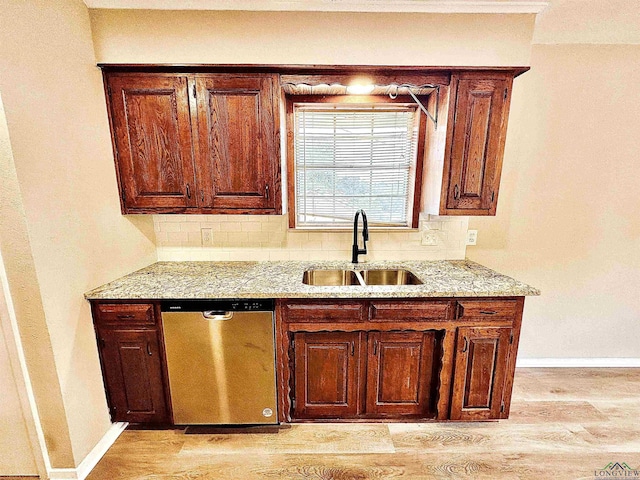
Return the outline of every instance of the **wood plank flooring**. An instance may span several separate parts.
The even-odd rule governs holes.
[[[640,369],[517,369],[510,419],[498,422],[460,423],[294,424],[278,433],[222,434],[184,434],[182,430],[160,431],[126,430],[89,476],[87,480],[140,479],[240,479],[342,480],[427,479],[554,479],[595,479],[597,471],[614,461],[640,471]]]

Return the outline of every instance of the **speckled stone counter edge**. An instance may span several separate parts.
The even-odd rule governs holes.
[[[469,260],[429,261],[368,262],[355,265],[349,262],[322,261],[206,262],[158,262],[85,293],[85,298],[92,300],[133,300],[235,298],[396,298],[461,297],[507,297],[540,295],[540,290]],[[302,281],[304,271],[312,269],[382,269],[399,268],[410,270],[422,281],[422,285],[376,286],[337,286],[325,287],[305,285]]]

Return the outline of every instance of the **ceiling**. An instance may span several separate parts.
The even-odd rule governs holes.
[[[539,13],[548,5],[548,1],[536,0],[83,0],[88,8],[117,9],[147,9],[170,10],[231,10],[254,11],[333,11],[356,12],[420,12],[443,13]]]

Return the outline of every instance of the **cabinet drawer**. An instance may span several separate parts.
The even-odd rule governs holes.
[[[383,322],[390,321],[431,321],[446,320],[450,318],[451,302],[430,302],[408,301],[396,301],[372,301],[370,305],[370,320]]]
[[[102,325],[116,325],[120,326],[133,325],[155,325],[155,320],[153,304],[98,304],[95,309],[96,313],[96,320]]]
[[[469,318],[473,317],[487,319],[496,317],[505,318],[503,317],[514,318],[517,312],[517,302],[514,300],[495,300],[489,301],[475,300],[469,301],[463,300],[457,302],[456,319],[465,318]]]
[[[365,312],[364,303],[351,301],[345,302],[333,301],[329,303],[319,302],[302,302],[288,303],[284,305],[284,315],[287,322],[332,322],[336,321],[349,322],[356,322],[363,321]]]

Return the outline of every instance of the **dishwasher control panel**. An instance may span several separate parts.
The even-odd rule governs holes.
[[[275,307],[274,299],[217,299],[215,300],[166,300],[161,302],[161,311],[166,312],[186,312],[219,311],[231,312],[254,311],[274,311]]]

